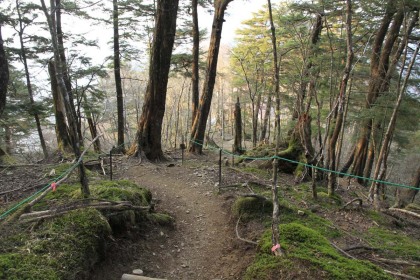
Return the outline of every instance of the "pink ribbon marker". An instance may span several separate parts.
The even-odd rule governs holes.
[[[280,244],[277,244],[275,245],[271,248],[272,253],[273,252],[274,252],[278,249],[280,248]]]
[[[54,181],[52,184],[51,182],[51,187],[53,192],[55,192],[55,191],[57,187],[57,185]]]

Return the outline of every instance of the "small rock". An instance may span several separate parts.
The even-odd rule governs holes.
[[[138,275],[143,275],[144,274],[143,270],[139,269],[134,269],[132,272],[133,274]]]
[[[164,234],[161,230],[160,232],[160,236],[164,236]]]
[[[187,268],[189,266],[185,264],[182,264],[181,267],[183,268]]]
[[[186,213],[189,214],[190,212],[190,210],[187,210]]]
[[[301,210],[298,210],[297,214],[298,212],[298,215],[303,216],[305,215],[305,212]]]

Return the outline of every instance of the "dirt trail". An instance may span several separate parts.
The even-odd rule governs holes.
[[[133,166],[128,165],[118,176],[122,179],[129,179],[151,190],[156,203],[155,209],[159,212],[166,212],[175,218],[175,229],[157,228],[145,233],[138,242],[134,244],[117,242],[119,247],[130,246],[130,248],[120,248],[119,252],[128,252],[106,261],[104,265],[109,269],[100,269],[95,275],[95,279],[120,279],[122,273],[130,273],[132,269],[138,268],[143,270],[146,276],[170,279],[239,279],[255,253],[255,248],[237,239],[235,232],[235,225],[230,215],[230,208],[233,197],[228,195],[217,195],[215,184],[217,177],[217,165],[211,162],[203,164],[202,159],[198,162],[193,159],[183,165],[177,163],[169,168],[168,163],[158,165],[149,163]]]

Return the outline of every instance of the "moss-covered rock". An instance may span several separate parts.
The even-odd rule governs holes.
[[[14,243],[15,247],[11,253],[9,248],[3,248],[0,252],[0,279],[87,279],[89,271],[101,258],[105,251],[105,238],[112,233],[108,223],[101,213],[94,209],[82,209],[72,211],[60,217],[46,222],[42,224],[34,231],[30,232],[20,233],[19,240],[12,236],[2,241]]]
[[[277,257],[271,254],[271,232],[267,231],[263,236],[260,243],[260,250],[253,264],[249,266],[243,279],[340,279],[344,280],[349,279],[360,279],[375,280],[392,279],[379,268],[368,262],[350,259],[342,256],[333,248],[325,237],[315,230],[296,223],[289,223],[280,226],[280,231],[281,245],[287,253],[287,257]]]
[[[236,217],[240,217],[247,219],[259,217],[272,213],[273,209],[273,205],[271,201],[253,197],[239,197],[232,206],[232,212]]]

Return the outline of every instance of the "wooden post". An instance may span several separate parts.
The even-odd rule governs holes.
[[[112,151],[113,151],[115,147],[113,146],[111,150],[110,151],[109,157],[110,159],[110,179],[112,182],[113,178],[112,163]]]
[[[183,143],[181,143],[180,146],[182,154],[182,159],[181,157],[182,161],[182,166],[184,162],[184,150],[186,149],[186,145]]]
[[[233,143],[232,148],[232,167],[236,166],[235,165],[234,161],[235,155],[235,146]]]

